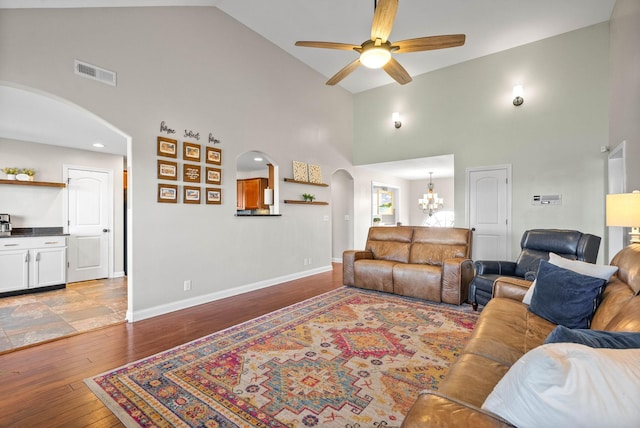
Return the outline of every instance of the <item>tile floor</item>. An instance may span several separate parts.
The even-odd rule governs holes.
[[[122,278],[88,281],[68,284],[65,289],[0,298],[0,353],[65,336],[91,330],[108,325],[124,322],[127,308],[127,278]]]

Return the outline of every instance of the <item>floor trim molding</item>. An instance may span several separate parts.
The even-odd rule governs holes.
[[[291,281],[330,271],[333,269],[332,265],[325,266],[292,274],[261,281],[229,289],[178,301],[141,310],[127,311],[126,318],[129,323],[146,319],[199,305],[226,298]]]

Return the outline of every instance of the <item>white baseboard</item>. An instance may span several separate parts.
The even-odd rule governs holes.
[[[120,278],[125,276],[125,275],[124,271],[120,271],[118,272],[114,272],[111,278]]]
[[[127,310],[126,319],[129,322],[134,322],[199,305],[249,292],[306,277],[333,270],[331,265],[266,280],[230,289],[199,296],[149,308],[131,312]]]
[[[339,258],[332,258],[332,262],[335,263],[341,263],[339,264],[343,263],[343,259],[341,257]]]

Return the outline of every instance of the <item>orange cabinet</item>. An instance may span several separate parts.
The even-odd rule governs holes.
[[[270,208],[264,204],[264,191],[268,186],[268,178],[252,178],[250,179],[237,180],[237,210],[244,210],[267,209]]]

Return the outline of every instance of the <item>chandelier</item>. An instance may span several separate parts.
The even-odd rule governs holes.
[[[430,175],[428,187],[428,191],[423,196],[423,198],[419,199],[419,206],[423,211],[425,213],[431,216],[437,211],[443,207],[443,198],[439,198],[437,194],[433,189],[432,176],[433,172],[429,172]]]

